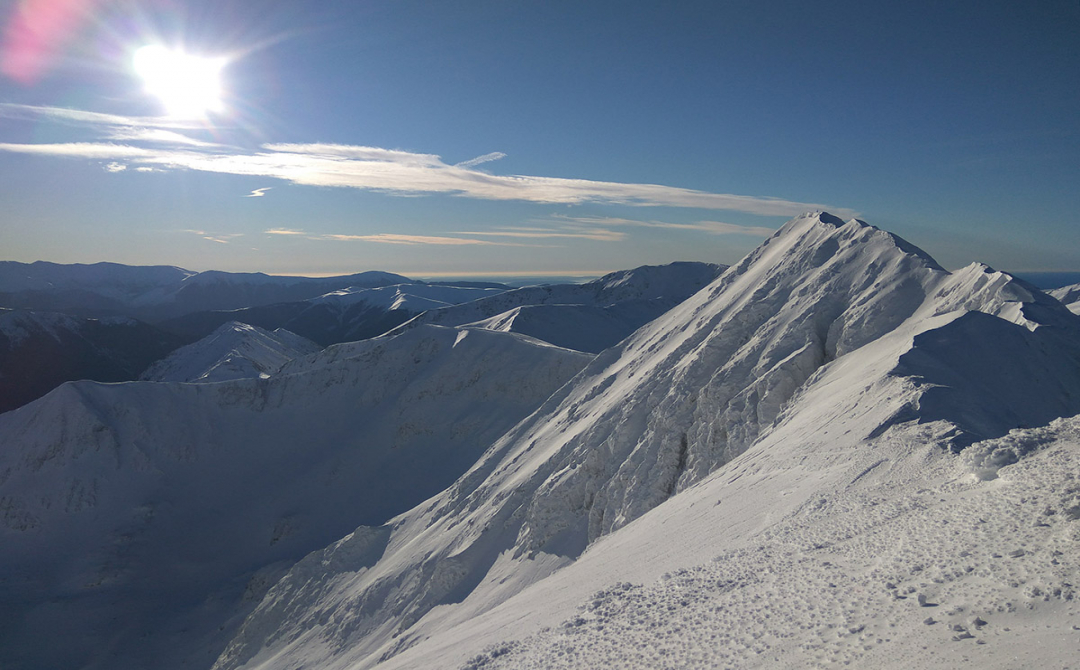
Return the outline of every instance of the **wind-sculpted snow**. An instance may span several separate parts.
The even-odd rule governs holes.
[[[167,357],[156,362],[143,372],[139,379],[145,381],[176,382],[214,382],[238,379],[268,377],[292,360],[322,350],[317,344],[284,330],[269,332],[263,329],[234,321],[223,325],[210,335],[197,342],[174,351]]]
[[[465,471],[491,442],[526,415],[588,362],[589,356],[509,334],[427,326],[399,335],[334,348],[290,363],[287,370],[268,378],[204,384],[138,382],[122,384],[69,383],[31,404],[0,417],[0,644],[0,665],[6,668],[77,667],[208,667],[240,620],[237,613],[249,609],[291,563],[362,524],[379,524],[444,488]]]
[[[572,564],[588,548],[664,503],[709,478],[712,482],[749,448],[800,493],[787,502],[808,501],[820,472],[833,471],[876,440],[910,455],[909,439],[925,440],[946,459],[948,448],[1003,434],[1020,423],[1031,425],[1080,410],[1080,364],[1073,345],[1080,342],[1078,320],[1054,300],[1004,274],[976,265],[951,275],[910,244],[866,224],[821,214],[798,217],[706,288],[597,357],[577,378],[495,443],[474,468],[443,493],[391,522],[386,548],[379,562],[285,577],[266,597],[219,661],[216,668],[364,667],[424,657],[422,649],[447,649],[424,641],[457,630],[531,585],[540,589],[554,571]],[[783,513],[782,490],[770,486],[757,503]],[[875,471],[867,455],[859,473]],[[672,535],[690,541],[672,520]]]

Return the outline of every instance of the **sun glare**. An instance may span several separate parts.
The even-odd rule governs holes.
[[[209,58],[194,56],[158,45],[147,45],[135,51],[133,63],[135,71],[144,81],[146,91],[159,99],[170,116],[189,118],[205,116],[209,112],[222,112],[223,108],[220,73],[225,64],[224,58]]]

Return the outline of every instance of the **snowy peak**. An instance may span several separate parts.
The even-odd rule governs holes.
[[[321,350],[318,345],[288,331],[278,329],[272,333],[257,327],[233,321],[223,325],[204,339],[181,348],[151,366],[139,378],[144,381],[197,382],[213,382],[249,378],[264,378],[276,372],[291,360]]]

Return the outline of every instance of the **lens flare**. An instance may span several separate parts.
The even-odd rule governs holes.
[[[133,65],[136,73],[142,78],[147,92],[159,99],[170,116],[188,118],[204,117],[208,112],[221,113],[224,109],[220,74],[225,64],[225,59],[194,56],[159,45],[150,45],[139,48],[134,54]]]

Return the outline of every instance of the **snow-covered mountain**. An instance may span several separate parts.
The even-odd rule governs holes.
[[[8,411],[40,397],[65,381],[88,379],[106,382],[133,380],[150,364],[182,344],[177,337],[134,319],[118,317],[90,319],[55,313],[0,309],[0,412]]]
[[[144,381],[175,382],[212,382],[251,378],[264,378],[279,370],[291,360],[317,352],[322,348],[313,342],[288,331],[280,329],[273,332],[234,321],[223,325],[207,337],[195,343],[180,348],[150,366],[138,378]]]
[[[818,214],[798,217],[703,290],[602,354],[530,416],[496,441],[472,469],[447,490],[380,527],[362,527],[299,563],[266,594],[214,668],[567,667],[785,666],[909,659],[903,652],[934,644],[930,658],[956,659],[961,653],[944,647],[977,638],[986,620],[1015,649],[1009,626],[1040,635],[1051,620],[1056,641],[1071,635],[1066,658],[1080,650],[1066,615],[1080,614],[1072,596],[1079,548],[1076,423],[1058,423],[1047,434],[1023,430],[1080,412],[1080,318],[1029,285],[977,264],[950,274],[912,245],[864,223]],[[1037,641],[1018,641],[1025,653],[1040,654]],[[1027,455],[1050,444],[1056,456]],[[916,643],[900,632],[927,631]]]
[[[197,311],[238,309],[255,306],[306,300],[333,291],[354,287],[377,287],[416,282],[400,275],[377,271],[323,278],[272,276],[260,273],[194,272],[171,266],[128,266],[114,263],[80,264],[67,265],[43,262],[24,263],[3,260],[0,264],[0,307],[61,312],[84,316],[126,315],[152,321],[162,320]]]
[[[1080,284],[1071,285],[1049,291],[1048,293],[1068,306],[1071,311],[1080,315]]]
[[[209,271],[195,274],[176,284],[143,294],[133,301],[132,307],[161,319],[204,310],[232,310],[264,305],[307,300],[329,292],[351,287],[380,287],[413,282],[410,278],[390,273],[373,271],[344,276],[320,278],[265,275],[261,273],[235,273]]]
[[[83,314],[122,309],[124,305],[144,294],[177,285],[196,273],[171,266],[128,266],[114,263],[78,264],[67,265],[40,261],[29,263],[0,260],[0,306],[25,309],[67,311]]]
[[[506,291],[508,287],[494,284],[458,286],[454,285],[411,283],[370,288],[350,287],[328,293],[308,300],[230,310],[196,312],[162,322],[161,327],[186,337],[201,337],[227,322],[235,320],[269,329],[286,329],[324,346],[374,337],[383,334],[425,310],[466,302]]]
[[[209,667],[242,618],[280,573],[301,557],[362,524],[379,524],[444,488],[472,464],[485,447],[530,412],[589,361],[591,357],[513,334],[426,326],[395,336],[336,346],[290,363],[272,377],[203,384],[135,382],[122,384],[68,383],[33,403],[0,416],[0,626],[0,663],[5,669],[57,667],[146,668]]]
[[[400,330],[427,323],[452,326],[469,325],[508,332],[519,332],[560,346],[596,353],[620,341],[641,326],[664,313],[702,288],[721,274],[727,266],[692,262],[679,262],[661,266],[647,266],[611,273],[588,283],[524,287],[454,306],[430,310],[402,325]]]

